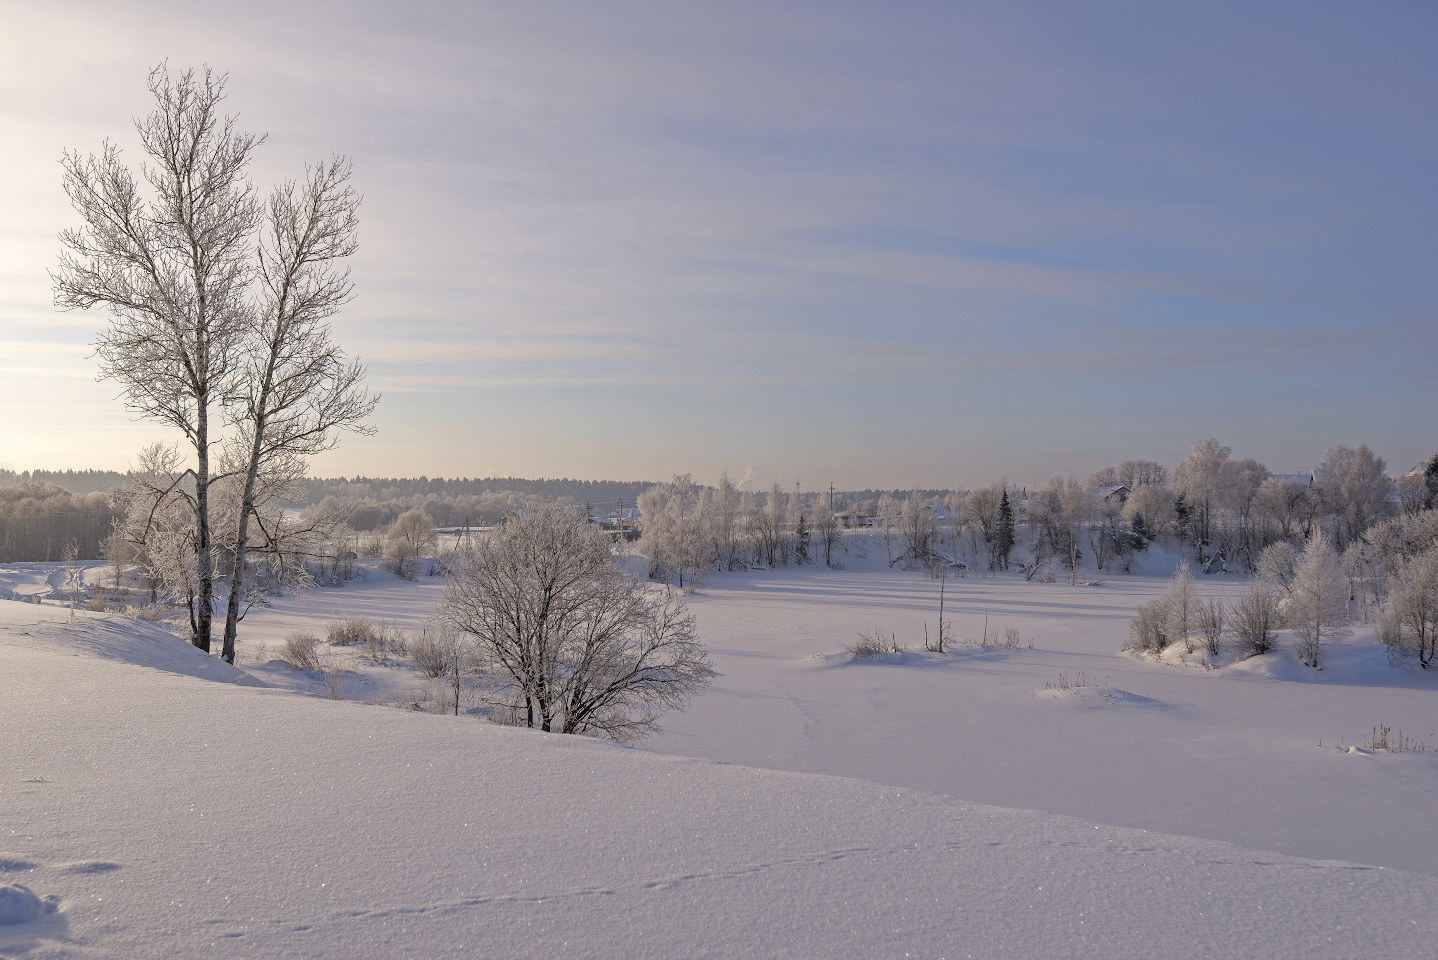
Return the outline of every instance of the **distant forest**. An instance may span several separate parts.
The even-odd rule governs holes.
[[[504,477],[476,478],[401,478],[356,476],[349,478],[312,478],[304,480],[291,507],[317,507],[343,517],[358,532],[383,531],[408,509],[422,508],[439,527],[455,527],[465,524],[489,525],[534,501],[582,503],[602,512],[634,507],[640,495],[657,485],[652,481],[623,481]],[[78,550],[81,559],[100,559],[105,541],[122,512],[108,494],[126,485],[127,474],[110,470],[0,470],[0,562],[58,560],[67,546]],[[872,515],[884,494],[899,500],[913,491],[835,491],[833,506],[862,515]],[[807,490],[800,499],[808,505],[826,496],[828,491]],[[921,497],[942,500],[949,490],[922,490]],[[759,506],[767,501],[767,492],[757,491],[753,497]]]
[[[352,478],[311,478],[303,482],[303,494],[297,505],[315,504],[327,497],[384,501],[407,499],[415,497],[457,497],[506,492],[547,501],[566,498],[575,502],[611,505],[621,500],[631,506],[639,495],[655,485],[653,481],[599,481],[558,478],[529,479],[512,477],[494,478],[376,478],[357,476]]]
[[[0,488],[30,483],[42,483],[51,485],[76,496],[108,492],[125,485],[127,473],[106,470],[58,471],[41,470],[19,471],[0,468]]]
[[[300,506],[317,503],[327,497],[385,500],[406,499],[416,496],[462,496],[505,491],[546,500],[568,498],[577,502],[615,502],[622,499],[631,504],[638,495],[654,485],[654,481],[595,481],[554,478],[529,479],[509,477],[497,478],[382,478],[357,476],[352,478],[311,478],[303,481],[301,495],[294,504]],[[109,492],[123,486],[127,479],[127,473],[110,470],[36,470],[18,471],[0,468],[0,488],[34,482],[48,484],[75,495]]]

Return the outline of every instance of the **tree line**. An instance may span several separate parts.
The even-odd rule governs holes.
[[[68,548],[80,559],[93,559],[103,556],[105,543],[121,514],[112,497],[105,493],[76,494],[49,483],[29,479],[7,486],[0,486],[0,562],[61,561]]]
[[[839,530],[857,526],[873,527],[887,551],[889,563],[915,567],[941,562],[994,571],[1017,565],[1030,577],[1060,569],[1130,570],[1135,556],[1157,540],[1191,558],[1202,571],[1256,573],[1265,550],[1277,543],[1301,544],[1320,528],[1337,551],[1343,552],[1384,519],[1433,509],[1438,500],[1438,453],[1421,470],[1391,481],[1385,462],[1364,445],[1330,447],[1317,469],[1303,475],[1276,475],[1256,460],[1234,458],[1230,447],[1203,437],[1173,470],[1155,461],[1134,459],[1097,471],[1085,480],[1057,475],[1036,491],[1018,487],[1002,477],[973,490],[889,492],[855,503],[845,494],[785,492],[776,482],[765,495],[742,491],[725,475],[716,487],[702,487],[685,474],[653,487],[639,498],[643,550],[653,576],[690,585],[710,571],[821,560],[830,567],[842,563]]]

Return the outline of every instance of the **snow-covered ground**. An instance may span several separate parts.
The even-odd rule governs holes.
[[[286,634],[355,614],[418,629],[439,597],[438,581],[401,582],[384,574],[277,602],[248,616],[236,671],[142,620],[0,599],[0,914],[10,905],[23,921],[0,925],[0,957],[621,957],[1431,957],[1438,934],[1438,833],[1430,824],[1438,793],[1438,753],[1350,753],[1381,723],[1438,748],[1438,682],[1415,667],[1394,667],[1361,627],[1318,674],[1283,653],[1217,669],[1140,661],[1118,653],[1132,607],[1163,589],[1162,577],[1105,576],[1102,586],[1025,583],[1020,577],[950,579],[945,610],[958,640],[1018,628],[1020,645],[923,652],[923,624],[936,631],[938,581],[892,569],[872,553],[841,571],[795,569],[716,575],[691,602],[719,674],[713,688],[640,749],[499,727],[481,721],[322,699],[315,679],[271,659]],[[401,662],[378,662],[347,647],[330,652],[353,697],[396,702],[423,683]],[[0,569],[0,596],[57,596],[50,571]],[[841,651],[863,628],[893,632],[908,651],[860,661]],[[1240,584],[1200,577],[1200,593],[1231,595]]]

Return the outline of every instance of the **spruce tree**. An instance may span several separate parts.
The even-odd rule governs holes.
[[[993,545],[994,566],[1000,569],[1007,570],[1009,565],[1009,556],[1015,541],[1014,513],[1006,489],[1002,493],[999,508],[999,521],[996,539]]]

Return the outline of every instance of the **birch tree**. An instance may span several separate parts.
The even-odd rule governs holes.
[[[233,117],[220,116],[225,77],[187,71],[174,79],[163,65],[150,72],[148,84],[156,109],[135,124],[146,159],[138,177],[122,162],[119,148],[107,140],[99,156],[65,152],[62,161],[64,187],[84,226],[60,234],[63,251],[54,281],[56,305],[68,309],[107,308],[112,319],[97,345],[101,377],[120,382],[128,409],[179,431],[194,454],[194,465],[185,471],[193,482],[194,520],[193,545],[197,593],[192,643],[207,652],[210,647],[215,572],[210,511],[211,461],[219,403],[236,388],[250,308],[247,292],[255,270],[251,240],[260,210],[244,171],[262,138],[238,131]]]
[[[337,264],[356,251],[358,196],[350,185],[349,162],[336,158],[313,167],[302,187],[292,183],[276,188],[269,200],[257,259],[261,302],[252,313],[243,368],[243,386],[232,400],[240,427],[236,446],[241,453],[242,474],[222,650],[223,657],[232,664],[250,541],[250,522],[255,516],[262,471],[303,474],[302,460],[334,446],[338,430],[372,433],[364,423],[379,399],[361,386],[365,370],[358,362],[346,362],[344,352],[334,343],[327,321],[353,296],[349,272]]]
[[[1321,668],[1324,648],[1332,641],[1348,635],[1347,586],[1338,554],[1324,532],[1316,531],[1310,538],[1295,572],[1288,597],[1284,600],[1282,611],[1285,621],[1292,629],[1297,640],[1300,657],[1307,666]]]
[[[138,179],[109,141],[98,157],[67,152],[62,161],[65,189],[85,225],[60,234],[64,250],[54,279],[56,304],[65,308],[106,308],[113,319],[97,345],[102,377],[120,381],[130,410],[180,431],[195,457],[171,491],[189,500],[193,510],[193,643],[208,652],[212,642],[218,539],[232,557],[222,652],[231,661],[261,494],[303,474],[304,459],[333,445],[336,430],[360,430],[377,400],[360,386],[365,371],[334,346],[327,321],[353,294],[348,273],[336,265],[355,250],[357,196],[350,186],[349,163],[340,157],[312,167],[303,184],[285,183],[262,206],[245,172],[263,137],[238,132],[235,117],[220,115],[226,78],[206,70],[172,76],[163,64],[148,76],[155,109],[135,124],[145,156]],[[218,531],[215,497],[218,482],[234,482],[228,530]]]

